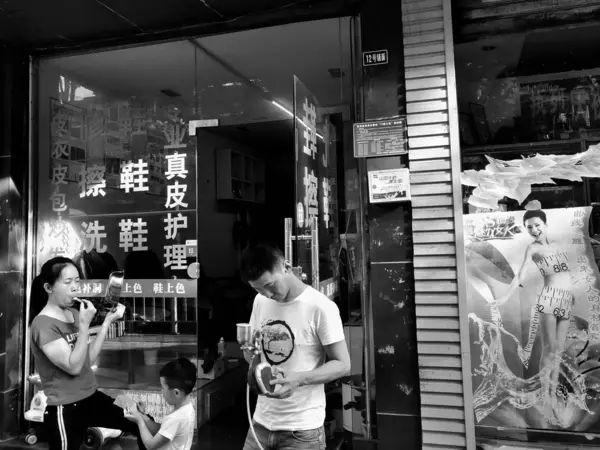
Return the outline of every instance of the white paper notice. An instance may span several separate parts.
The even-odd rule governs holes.
[[[409,169],[404,168],[402,169],[393,169],[374,171],[368,172],[369,184],[369,194],[371,203],[397,202],[410,200],[410,174]]]

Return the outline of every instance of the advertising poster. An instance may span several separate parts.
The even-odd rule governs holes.
[[[573,432],[600,433],[600,276],[594,252],[596,242],[590,239],[588,229],[591,207],[472,214],[464,216],[465,249],[467,264],[467,294],[472,362],[473,402],[478,435],[487,430],[522,430],[548,432],[574,436]]]
[[[409,169],[389,169],[387,170],[371,171],[368,173],[369,183],[369,194],[371,203],[381,203],[405,201],[410,200],[410,174]]]

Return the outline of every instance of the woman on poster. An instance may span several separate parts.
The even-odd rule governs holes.
[[[498,303],[503,304],[514,295],[517,288],[521,286],[530,263],[534,263],[540,274],[543,278],[544,284],[536,299],[536,309],[537,313],[532,316],[530,330],[538,325],[534,322],[539,320],[539,332],[541,333],[542,347],[540,374],[543,381],[542,371],[549,371],[549,376],[545,384],[552,399],[555,394],[549,389],[557,389],[560,370],[561,355],[564,351],[568,329],[574,302],[568,256],[557,243],[550,241],[547,235],[547,218],[544,210],[527,210],[523,217],[523,222],[529,234],[534,240],[527,248],[520,268],[504,295],[499,299]]]

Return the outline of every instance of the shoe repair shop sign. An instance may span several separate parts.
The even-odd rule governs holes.
[[[406,201],[410,200],[410,174],[409,169],[403,168],[399,169],[392,169],[373,171],[368,172],[369,191],[370,203],[380,203]]]

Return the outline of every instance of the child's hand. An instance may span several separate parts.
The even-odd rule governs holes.
[[[138,411],[137,405],[134,406],[125,408],[124,411],[124,417],[129,420],[137,424],[141,421],[143,421],[143,417],[139,410]]]

